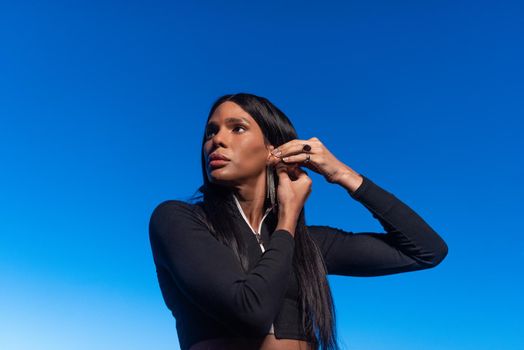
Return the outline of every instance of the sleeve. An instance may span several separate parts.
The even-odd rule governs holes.
[[[167,269],[183,294],[205,313],[236,330],[243,330],[251,334],[265,334],[269,329],[283,301],[286,285],[283,281],[287,281],[292,271],[292,260],[295,242],[291,233],[285,230],[276,230],[272,234],[265,251],[255,266],[246,274],[231,249],[214,238],[204,221],[196,216],[191,204],[176,200],[169,200],[161,203],[154,209],[149,222],[149,237],[156,265]]]
[[[328,274],[334,275],[357,276],[377,276],[425,269],[437,266],[446,256],[448,252],[447,244],[420,216],[404,203],[389,192],[377,185],[361,173],[364,182],[353,192],[348,192],[352,198],[358,201],[368,209],[374,218],[378,220],[386,232],[382,233],[370,232],[348,232],[341,229],[328,226],[314,225],[307,225],[309,233],[321,251],[327,266]]]

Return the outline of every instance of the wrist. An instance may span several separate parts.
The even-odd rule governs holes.
[[[296,226],[294,225],[279,224],[275,229],[276,230],[284,230],[289,232],[293,237],[295,236],[295,232]]]
[[[296,227],[297,218],[295,215],[284,213],[279,213],[279,217],[278,222],[276,229],[282,229],[286,230],[290,232],[294,235],[294,234]]]
[[[347,167],[337,174],[338,176],[334,179],[333,183],[337,184],[343,187],[348,191],[352,193],[358,189],[363,182],[363,178],[360,174],[348,167]]]
[[[337,162],[337,165],[328,169],[325,173],[324,175],[326,179],[329,183],[338,184],[340,183],[342,179],[348,175],[352,170],[351,168],[350,168],[345,164],[341,162]]]

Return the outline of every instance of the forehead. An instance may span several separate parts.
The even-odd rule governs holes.
[[[220,104],[215,110],[212,115],[209,119],[208,123],[231,122],[244,122],[250,124],[256,124],[255,120],[245,111],[241,107],[235,103],[230,101],[227,101]]]

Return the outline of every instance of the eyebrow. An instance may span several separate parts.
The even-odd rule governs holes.
[[[250,125],[249,120],[244,117],[229,117],[225,119],[225,123],[231,123],[244,122],[249,125]],[[211,121],[210,123],[209,121],[207,125],[216,124],[215,122]]]

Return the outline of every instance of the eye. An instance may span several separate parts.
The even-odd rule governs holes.
[[[207,129],[205,133],[205,138],[208,139],[215,133],[209,129]]]
[[[214,135],[216,127],[210,127],[206,130],[205,135],[206,140],[210,138]],[[235,131],[240,128],[241,129],[245,130],[244,131],[244,132],[248,129],[245,126],[241,125],[235,125],[232,130]],[[239,132],[242,133],[244,133],[243,132]]]
[[[240,125],[238,125],[234,127],[233,130],[235,130],[239,128],[241,128],[245,130],[243,131],[247,130],[244,126]]]

